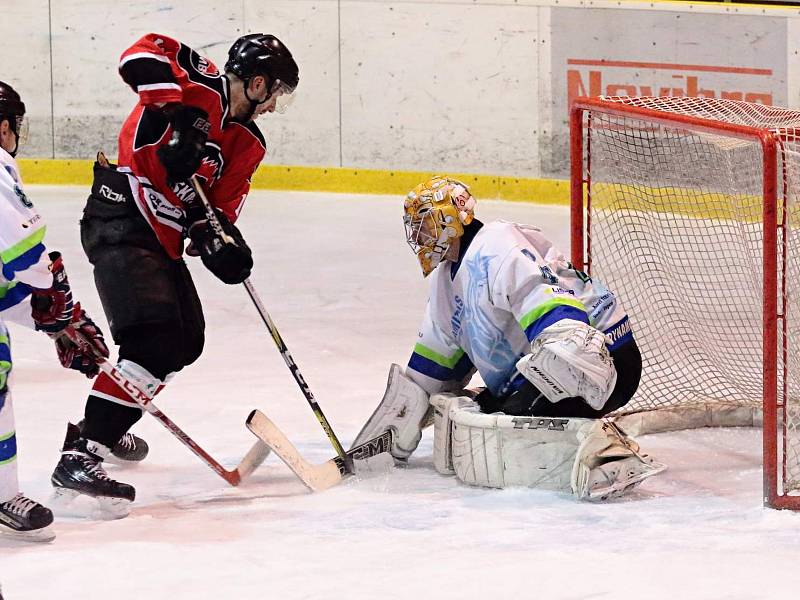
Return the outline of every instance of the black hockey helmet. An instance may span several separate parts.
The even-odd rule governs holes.
[[[225,70],[234,74],[242,80],[247,81],[258,74],[268,78],[270,89],[278,80],[284,85],[287,92],[291,94],[297,86],[299,81],[299,68],[287,47],[273,35],[258,33],[245,35],[237,39],[229,50]]]
[[[14,90],[12,86],[0,80],[0,122],[7,119],[11,128],[17,138],[17,146],[10,154],[14,156],[23,133],[23,119],[26,110],[19,94]]]

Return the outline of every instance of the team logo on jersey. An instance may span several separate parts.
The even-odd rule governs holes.
[[[192,52],[190,61],[195,70],[204,75],[215,77],[219,76],[219,72],[214,64],[204,57],[195,52]]]
[[[461,323],[464,310],[464,301],[456,294],[454,298],[455,306],[455,310],[451,319],[452,334],[457,339],[461,330]]]
[[[20,186],[15,184],[14,191],[20,201],[24,207],[29,208],[33,208],[33,204],[28,198],[25,193]]]

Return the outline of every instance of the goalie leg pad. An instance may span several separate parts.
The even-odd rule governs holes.
[[[394,363],[390,369],[386,390],[383,398],[354,441],[352,446],[358,446],[390,429],[393,431],[392,456],[401,461],[406,461],[420,443],[423,425],[429,420],[430,403],[428,393],[404,374],[400,366]]]
[[[481,413],[478,405],[463,398],[461,406],[452,406],[450,413],[452,433],[452,464],[458,479],[470,485],[499,488],[521,486],[570,493],[573,466],[582,437],[580,433],[593,426],[594,421],[589,419],[526,417]]]
[[[433,410],[434,438],[434,466],[438,473],[445,475],[455,475],[452,458],[452,424],[451,415],[453,411],[475,405],[469,398],[448,393],[434,394],[430,400]]]
[[[580,499],[593,501],[604,500],[621,496],[627,493],[646,479],[664,471],[667,467],[641,451],[639,444],[612,422],[604,419],[595,422],[594,426],[586,432],[576,457],[572,477],[572,487],[574,495]]]
[[[451,464],[458,479],[469,485],[498,488],[521,486],[570,493],[583,500],[603,500],[623,495],[648,478],[663,471],[667,468],[642,452],[636,442],[608,420],[571,418],[524,417],[481,413],[478,405],[466,398],[437,395],[432,400],[438,411],[441,405],[449,407]],[[435,438],[435,452],[446,451],[446,443],[440,451]],[[436,423],[442,428],[446,421],[442,419]]]

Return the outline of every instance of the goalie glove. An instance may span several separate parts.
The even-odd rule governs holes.
[[[518,370],[527,379],[550,401],[554,403],[568,397],[581,397],[595,410],[601,410],[610,396],[616,383],[617,373],[606,344],[606,336],[598,330],[580,321],[564,319],[544,329],[531,343],[531,353],[522,357],[516,364]]]

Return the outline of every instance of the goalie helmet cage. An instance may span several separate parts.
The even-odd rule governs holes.
[[[575,99],[570,113],[572,261],[615,291],[629,313],[643,357],[643,377],[636,397],[618,413],[625,427],[640,433],[708,426],[762,426],[763,434],[764,503],[775,508],[800,509],[800,239],[800,112],[733,100],[707,98],[601,97]]]

